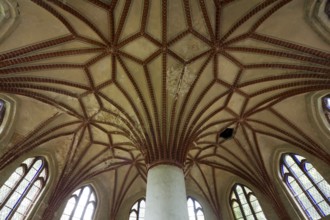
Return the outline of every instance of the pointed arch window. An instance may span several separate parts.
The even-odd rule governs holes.
[[[143,198],[141,198],[133,205],[130,211],[129,220],[144,220],[145,216],[145,199]]]
[[[195,199],[191,197],[189,197],[187,198],[187,202],[188,212],[189,220],[204,220],[204,214],[203,209],[199,202]]]
[[[187,200],[187,206],[188,210],[189,220],[204,220],[204,214],[203,209],[199,202],[195,199],[191,197],[188,197]],[[130,211],[129,220],[144,220],[145,218],[145,212],[146,202],[145,198],[142,198],[135,202]]]
[[[266,218],[258,201],[256,197],[252,191],[247,187],[241,184],[235,184],[232,189],[231,193],[230,202],[233,213],[236,220],[246,219],[265,220]]]
[[[89,185],[86,185],[76,190],[70,197],[67,203],[63,213],[61,217],[61,220],[72,220],[70,219],[79,220],[92,220],[94,217],[95,212],[97,203],[94,189]]]
[[[0,127],[2,123],[5,116],[6,108],[6,104],[4,100],[0,99]]]
[[[330,123],[330,94],[325,96],[322,99],[322,106],[325,116],[329,123]]]
[[[48,174],[46,161],[41,157],[37,157],[33,158],[29,158],[24,161],[11,175],[4,184],[0,187],[0,219],[4,219],[8,220],[13,219],[17,220],[26,219],[28,213],[31,209],[33,205],[36,201],[39,195],[44,187],[47,180]]]
[[[318,219],[325,216],[330,215],[330,186],[327,182],[315,168],[303,157],[296,154],[291,153],[282,155],[280,163],[280,170],[282,178],[285,184],[288,188],[293,196],[296,200],[308,218],[313,220]]]

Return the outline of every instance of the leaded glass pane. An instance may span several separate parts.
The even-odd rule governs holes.
[[[27,187],[29,183],[29,181],[28,181],[24,179],[23,179],[19,185],[16,190],[19,194],[23,194],[23,193]]]
[[[87,207],[86,210],[83,220],[91,220],[93,216],[94,210],[94,206],[91,202]]]
[[[4,199],[7,197],[11,190],[8,186],[4,185],[0,188],[0,203],[3,203]]]
[[[322,202],[318,204],[318,205],[321,209],[325,215],[325,216],[330,214],[330,206],[326,201],[322,201]]]
[[[301,184],[303,185],[304,189],[308,189],[313,186],[312,182],[308,179],[306,175],[303,175],[302,177],[301,175],[299,179]]]
[[[313,219],[318,219],[322,217],[318,214],[318,213],[314,207],[311,207],[306,210],[307,212],[309,217]]]
[[[61,220],[70,220],[70,216],[65,216],[64,214],[61,218]]]
[[[90,197],[90,201],[96,201],[95,195],[92,193]]]
[[[34,200],[39,192],[39,188],[34,184],[30,189],[26,197],[31,200]]]
[[[15,212],[15,213],[12,218],[12,219],[17,220],[23,220],[24,219],[24,215],[21,214],[17,212]]]
[[[295,155],[295,156],[298,160],[300,162],[305,159],[305,158],[299,155]]]
[[[0,214],[0,219],[6,219],[6,218],[9,214],[11,210],[11,209],[5,206],[1,209]]]
[[[10,197],[6,204],[6,206],[12,209],[14,207],[21,196],[19,193],[15,192],[10,196]]]
[[[297,164],[293,164],[290,168],[297,178],[298,177],[299,177],[303,175],[303,173],[300,168]]]
[[[317,185],[322,192],[329,201],[330,199],[330,185],[324,180],[319,183]]]
[[[187,202],[188,212],[189,220],[204,220],[204,215],[202,207],[197,200],[193,199],[195,198],[188,197]]]
[[[260,206],[258,201],[255,201],[251,202],[251,204],[253,208],[254,211],[257,212],[261,212],[262,210]]]
[[[5,219],[9,218],[17,220],[21,219],[26,218],[26,214],[35,202],[35,200],[42,188],[42,186],[39,181],[33,183],[34,179],[38,177],[39,174],[31,168],[33,161],[41,161],[41,159],[32,158],[28,158],[17,168],[0,189],[0,199],[4,206],[0,209],[0,213],[1,219]],[[44,165],[42,162],[42,165],[41,169]],[[45,175],[45,182],[47,178]],[[43,168],[44,170],[47,168]]]
[[[312,207],[312,205],[310,201],[305,194],[301,194],[297,196],[297,197],[301,203],[303,205],[304,209],[308,209],[308,208]]]
[[[311,187],[313,188],[310,188],[307,192],[312,196],[315,203],[318,203],[322,201],[323,199],[322,195],[319,193],[315,187]]]
[[[243,206],[243,210],[246,216],[253,214],[252,213],[252,212],[248,204],[244,204]]]
[[[266,220],[266,218],[263,212],[260,212],[256,214],[258,220]]]
[[[25,197],[19,206],[17,210],[17,212],[21,213],[22,214],[26,213],[28,209],[31,204],[31,201],[26,198]]]
[[[234,214],[237,220],[238,219],[242,217],[242,213],[239,207],[235,207],[237,208],[233,208]]]
[[[137,217],[135,212],[132,212],[130,215],[129,220],[137,220]]]
[[[37,170],[39,170],[40,169],[42,165],[42,161],[40,159],[38,160],[33,164],[33,168]]]
[[[69,199],[66,206],[64,210],[64,214],[68,215],[72,215],[71,214],[74,208],[76,203],[76,199],[74,198],[70,198],[72,199]]]
[[[247,202],[246,198],[244,194],[240,194],[239,196],[239,200],[241,201],[242,204],[248,203]]]
[[[13,188],[16,184],[21,178],[21,176],[15,172],[14,172],[5,183],[5,185],[6,185],[11,188]]]
[[[304,192],[302,190],[301,188],[298,184],[293,177],[290,177],[292,180],[290,184],[291,188],[292,186],[293,193],[294,195],[298,195]]]
[[[286,158],[284,159],[288,165],[289,166],[290,166],[294,164],[295,164],[295,162],[291,157],[287,156],[288,157],[284,157]]]
[[[245,218],[246,219],[252,219],[254,220],[255,218],[254,216],[258,216],[257,213],[262,213],[262,215],[258,215],[263,217],[262,218],[262,219],[266,219],[263,214],[262,209],[257,199],[251,190],[245,186],[243,186],[238,184],[233,188],[232,192],[232,196],[234,194],[239,194],[238,199],[236,200],[231,200],[232,205],[232,209],[236,220]],[[230,197],[233,198],[233,196]]]
[[[84,186],[84,187],[77,190],[73,193],[67,203],[62,215],[61,220],[65,220],[69,215],[69,219],[84,220],[91,220],[93,217],[96,207],[95,200],[96,202],[96,197],[93,189],[89,186]]]
[[[315,183],[317,183],[321,181],[322,179],[323,181],[323,178],[315,168],[311,168],[308,172],[309,174],[313,179]]]
[[[285,180],[285,176],[282,174],[283,179],[287,185],[294,196],[298,201],[308,218],[313,220],[316,219],[320,219],[320,218],[330,214],[330,202],[329,198],[330,186],[323,178],[318,171],[314,168],[312,164],[308,163],[304,157],[297,155],[287,154],[282,157],[286,164],[290,163],[290,168],[288,172],[289,175],[287,183]],[[285,166],[282,162],[280,169],[283,169]],[[293,160],[293,158],[297,158],[297,161]],[[300,167],[305,166],[302,168]],[[322,192],[323,194],[319,193]]]
[[[27,167],[30,167],[34,159],[35,158],[30,158],[26,159],[23,163],[27,165]]]
[[[248,215],[246,219],[249,220],[255,220],[253,216],[251,214],[249,217]]]
[[[74,216],[75,217],[80,219],[82,216],[84,210],[88,201],[89,193],[90,192],[89,187],[85,187],[82,194],[80,198],[79,197],[78,205],[75,211]]]

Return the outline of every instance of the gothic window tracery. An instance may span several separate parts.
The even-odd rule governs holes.
[[[89,184],[78,189],[72,194],[67,203],[63,213],[61,217],[61,220],[69,220],[73,219],[78,220],[78,219],[85,220],[92,220],[94,216],[96,208],[96,197],[95,193],[93,189]]]
[[[26,219],[28,213],[31,209],[33,205],[36,201],[38,196],[41,192],[44,187],[48,177],[47,165],[45,160],[41,157],[37,157],[33,158],[29,158],[22,162],[22,163],[11,175],[4,184],[0,187],[0,219],[4,219],[8,220],[13,219],[17,220]]]
[[[254,220],[252,219],[261,220],[265,220],[266,218],[258,201],[258,200],[252,191],[247,187],[243,185],[239,184],[235,184],[232,189],[230,200],[231,207],[235,218],[237,220],[245,219],[249,219]]]
[[[189,220],[204,220],[204,214],[203,209],[199,202],[195,199],[191,197],[188,197],[187,202],[188,212]]]
[[[189,196],[187,199],[187,205],[189,220],[204,220],[204,214],[203,209],[199,202],[195,199]],[[129,220],[144,220],[145,216],[145,208],[146,203],[145,198],[141,198],[133,205],[130,211]]]
[[[130,211],[129,220],[144,220],[145,214],[145,200],[146,199],[142,198],[138,200],[132,207]]]
[[[304,157],[294,154],[290,153],[282,156],[280,166],[280,170],[282,178],[285,184],[288,188],[295,199],[308,218],[312,220],[321,218],[325,216],[330,215],[330,186],[327,182],[318,171],[314,168],[312,164],[307,161]]]

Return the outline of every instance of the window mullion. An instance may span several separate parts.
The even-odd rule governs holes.
[[[76,210],[77,209],[80,198],[83,192],[83,187],[80,191],[78,196],[76,196],[76,200],[74,208],[71,213],[70,216],[70,220],[72,219]],[[70,200],[72,196],[71,196],[68,201]]]
[[[234,192],[236,196],[237,200],[237,202],[241,210],[242,215],[244,219],[244,220],[248,220],[247,219],[245,215],[245,211],[244,213],[243,207],[241,203],[241,201],[235,188]]]
[[[300,183],[300,179],[295,175],[297,174],[293,173],[291,167],[288,167],[292,177],[294,178],[301,189],[311,203],[312,205],[316,210],[320,216],[324,216],[323,215],[322,211],[318,208],[314,202],[312,197],[303,186],[301,182]],[[296,163],[298,166],[300,168],[299,164]],[[289,188],[291,189],[292,187],[290,186]],[[307,211],[306,207],[305,210]],[[286,183],[289,184],[291,183]],[[298,200],[300,200],[299,198]]]
[[[39,176],[39,175],[43,169],[43,166],[39,168],[33,178],[28,184],[18,200],[11,211],[10,212],[8,216],[10,220],[11,218],[14,214],[18,208],[20,204],[25,197],[31,189],[34,184]],[[24,179],[26,175],[32,168],[34,164],[37,160],[34,161],[34,162],[28,170],[22,179]],[[24,215],[25,217],[25,212]],[[32,200],[31,202],[33,202]]]
[[[85,214],[86,210],[90,200],[90,198],[92,194],[92,190],[90,190],[89,195],[87,201],[83,210],[82,217],[83,218]]]
[[[141,199],[138,203],[138,207],[136,211],[137,215],[137,220],[141,219],[140,218],[140,205],[142,200]]]
[[[197,216],[197,211],[196,204],[194,199],[192,199],[193,203],[193,205],[195,217],[196,220],[198,219]]]
[[[246,193],[245,188],[244,186],[243,188],[244,193],[246,197],[246,199],[248,204],[255,219],[257,219],[256,214],[254,210],[250,201],[250,196]]]
[[[330,201],[329,203],[328,199],[319,188],[316,183],[315,183],[313,179],[310,175],[309,172],[306,171],[304,166],[306,165],[304,164],[308,162],[304,161],[301,166],[299,166],[306,176],[310,181],[312,184],[316,189],[324,200],[329,204],[330,204]],[[322,179],[321,181],[323,181]]]
[[[0,205],[0,209],[2,209],[5,205],[16,190],[20,184],[24,179],[26,175],[29,171],[31,169],[26,169],[26,167],[22,165],[19,167],[22,167],[24,172],[22,176],[21,176],[19,181],[17,181],[17,182],[13,188],[12,187],[10,192],[4,200],[2,204]],[[16,170],[13,172],[16,172],[17,168]],[[4,184],[5,186],[5,183]]]

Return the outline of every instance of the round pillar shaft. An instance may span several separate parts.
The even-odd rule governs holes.
[[[187,202],[186,195],[185,183],[183,170],[178,167],[171,165],[165,165],[161,164],[151,168],[148,172],[147,182],[146,209],[146,220],[188,220]]]

